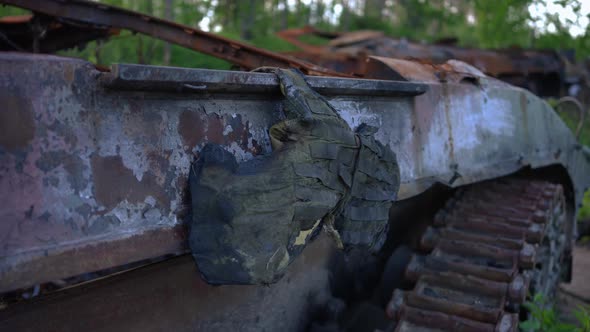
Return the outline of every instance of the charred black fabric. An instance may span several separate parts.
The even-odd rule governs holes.
[[[399,171],[394,154],[388,146],[384,146],[372,136],[378,129],[362,124],[354,133],[327,101],[309,87],[301,74],[295,71],[276,69],[283,95],[286,119],[269,128],[273,153],[242,163],[237,163],[235,157],[221,146],[209,143],[202,149],[199,159],[192,165],[189,178],[192,201],[193,218],[190,230],[189,244],[200,271],[207,281],[214,284],[258,284],[275,282],[283,275],[287,267],[303,249],[305,245],[322,227],[329,231],[339,245],[363,247],[375,252],[382,246],[386,232],[389,210],[399,187]]]

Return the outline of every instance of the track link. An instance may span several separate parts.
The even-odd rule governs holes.
[[[559,260],[565,248],[565,238],[563,230],[565,215],[565,206],[562,186],[547,182],[518,179],[503,179],[476,185],[457,192],[437,214],[433,224],[423,235],[420,242],[420,249],[428,254],[415,254],[406,269],[406,278],[416,284],[412,291],[395,290],[387,308],[387,316],[398,321],[396,331],[517,331],[519,319],[519,307],[525,300],[530,288],[546,290],[557,284],[559,272]]]

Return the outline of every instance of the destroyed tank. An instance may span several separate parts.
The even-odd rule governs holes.
[[[586,79],[585,69],[580,64],[576,64],[572,50],[557,51],[553,50],[524,49],[517,47],[498,49],[483,49],[463,47],[458,46],[456,38],[447,38],[431,43],[418,42],[392,38],[379,31],[366,30],[349,32],[325,32],[310,26],[302,28],[289,29],[278,32],[277,36],[296,46],[300,50],[288,54],[340,72],[351,73],[364,77],[367,75],[367,62],[373,57],[385,57],[416,60],[428,64],[443,64],[449,60],[458,60],[468,63],[488,75],[517,86],[525,88],[542,97],[558,97],[567,95],[570,89],[576,90],[583,86]],[[312,35],[327,39],[326,45],[315,45],[304,42],[300,38],[306,35]]]
[[[35,11],[29,19],[49,36],[74,26],[95,31],[92,36],[106,36],[115,29],[128,29],[217,54],[253,71],[228,71],[122,64],[104,68],[79,59],[23,52],[0,52],[0,181],[2,242],[0,248],[0,331],[158,330],[469,331],[514,331],[527,314],[522,305],[533,293],[554,294],[558,283],[571,278],[571,251],[576,232],[575,216],[590,182],[590,152],[575,137],[549,105],[531,92],[494,79],[465,63],[453,60],[438,66],[391,58],[376,58],[371,66],[383,79],[356,79],[313,65],[141,14],[90,1],[1,1]],[[32,34],[33,51],[58,48],[59,44],[44,45],[44,36]],[[66,45],[90,38],[75,35]]]

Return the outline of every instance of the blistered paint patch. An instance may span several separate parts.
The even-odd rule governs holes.
[[[355,130],[360,124],[364,123],[370,125],[375,126],[379,128],[381,125],[380,117],[373,113],[369,112],[361,107],[358,102],[340,101],[337,109],[338,113],[347,123],[351,128],[351,129]]]
[[[472,149],[484,143],[482,140],[486,135],[489,137],[513,137],[515,132],[515,121],[513,113],[511,111],[512,106],[510,102],[506,100],[497,98],[490,98],[484,103],[481,96],[477,95],[473,96],[462,96],[453,100],[451,106],[453,116],[454,130],[453,134],[461,138],[461,144],[457,146],[461,150]]]

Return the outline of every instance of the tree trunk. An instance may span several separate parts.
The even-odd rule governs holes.
[[[172,21],[173,19],[173,0],[165,0],[164,5],[164,9],[165,13],[164,14],[166,19]],[[167,66],[170,65],[171,57],[171,44],[167,42],[166,41],[164,45],[163,64]]]
[[[232,6],[231,1],[227,0],[223,0],[225,1],[220,1],[220,5],[226,10],[221,12],[221,24],[223,30],[228,29],[230,21],[230,19],[232,15]]]
[[[245,40],[251,40],[253,36],[253,30],[254,20],[256,12],[256,6],[257,0],[248,0],[247,3],[248,8],[242,11],[242,21],[241,38]]]
[[[382,18],[383,8],[385,5],[385,0],[366,0],[365,2],[364,11],[364,15],[367,17],[375,18],[381,20]]]
[[[297,0],[296,7],[296,13],[298,17],[298,25],[300,26],[309,25],[309,20],[310,14],[309,16],[311,6],[308,8],[303,4],[301,0]]]
[[[144,40],[141,40],[143,44],[145,40],[145,45],[142,45],[142,55],[144,63],[153,63],[153,55],[155,46],[155,42],[153,38],[146,36]],[[149,15],[154,15],[153,0],[147,0],[146,2],[145,0],[146,9],[146,13]]]
[[[232,1],[232,21],[231,19],[232,25],[232,29],[238,29],[241,17],[240,16],[240,4],[236,1]]]
[[[282,22],[281,26],[282,30],[284,30],[288,29],[288,23],[289,13],[288,2],[287,0],[283,0],[284,9],[282,13]]]
[[[306,21],[306,25],[311,25],[313,24],[312,19],[314,12],[314,0],[310,0],[309,7],[307,13]]]
[[[341,29],[346,32],[350,31],[350,27],[351,15],[352,15],[350,6],[349,5],[349,0],[342,0],[342,6],[343,8],[340,21],[341,21]]]

